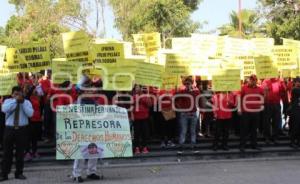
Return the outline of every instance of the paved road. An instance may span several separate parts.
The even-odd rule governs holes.
[[[264,161],[260,160],[244,161],[207,162],[195,163],[188,163],[171,165],[149,166],[105,168],[104,171],[105,179],[97,182],[85,181],[85,183],[121,184],[299,184],[300,178],[300,159],[293,160],[278,160]],[[74,183],[66,176],[72,171],[66,166],[63,168],[47,168],[43,167],[35,168],[27,168],[25,174],[29,179],[24,182],[15,180],[11,178],[9,181],[4,183],[22,184],[55,183]]]

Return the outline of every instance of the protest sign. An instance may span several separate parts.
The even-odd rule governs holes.
[[[267,56],[262,56],[258,57],[254,57],[255,63],[256,74],[259,79],[263,79],[274,78],[278,77],[278,70],[271,57]]]
[[[133,34],[135,48],[136,54],[142,55],[145,54],[148,56],[156,56],[158,52],[158,51],[161,47],[161,44],[160,33],[153,32],[153,33],[135,34]]]
[[[212,56],[212,57],[216,56],[218,45],[218,36],[205,34],[192,34],[192,45],[193,51],[194,53],[198,53],[198,55],[206,56],[207,57]]]
[[[1,70],[0,73],[0,96],[12,95],[11,94],[11,89],[18,84],[17,83],[16,73],[8,73],[8,71],[5,71]]]
[[[5,46],[0,45],[0,68],[4,67],[3,66],[5,56],[6,50],[7,47]]]
[[[212,89],[215,91],[237,91],[241,89],[241,73],[240,69],[222,69],[215,73],[212,77]]]
[[[17,55],[17,49],[15,48],[7,48],[6,51],[6,61],[5,66],[9,71],[14,72],[19,72],[20,70],[20,66]]]
[[[81,74],[78,71],[82,65],[82,62],[75,61],[71,62],[67,61],[67,59],[65,58],[56,58],[52,60],[52,73],[51,78],[52,76],[52,82],[55,84],[60,84],[66,81],[69,81],[75,84],[77,83],[81,75],[78,78],[78,74]]]
[[[50,68],[51,66],[50,59],[50,55],[49,44],[43,43],[31,43],[29,44],[21,45],[17,46],[18,62],[19,60],[20,65],[19,70],[22,72],[38,72],[41,70],[45,70]]]
[[[294,69],[298,68],[297,67],[298,55],[297,48],[296,48],[292,46],[285,46],[279,45],[281,46],[273,46],[272,52],[273,56],[273,59],[279,70]]]
[[[252,38],[251,40],[253,44],[253,52],[254,56],[271,56],[272,52],[272,49],[274,45],[274,39],[272,38]]]
[[[254,56],[246,55],[248,56],[241,56],[235,57],[236,62],[237,61],[240,61],[242,65],[242,73],[244,78],[251,76],[252,74],[256,74],[254,58]]]
[[[134,54],[139,55],[146,55],[146,50],[144,40],[144,35],[142,34],[133,34],[134,46]]]
[[[110,42],[112,43],[94,44],[92,44],[91,49],[91,60],[97,65],[105,66],[114,65],[116,64],[118,59],[124,59],[125,57],[125,47],[124,43],[120,42],[116,43],[114,42]]]
[[[114,106],[78,105],[60,106],[57,107],[57,114],[56,118],[57,122],[56,156],[56,160],[75,159],[111,158],[118,157],[132,157],[132,145],[130,129],[128,117],[126,109],[120,107]]]
[[[166,56],[166,61],[165,72],[170,75],[189,75],[191,74],[190,67],[190,60],[188,56],[184,54],[182,54],[176,53],[178,54],[171,53],[167,53]]]
[[[136,68],[135,79],[135,83],[140,85],[157,87],[161,87],[162,83],[162,76],[164,72],[164,66],[157,64],[148,63],[144,62],[138,62]]]
[[[103,81],[103,90],[108,91],[130,91],[133,89],[134,75],[131,73],[127,72],[122,68],[118,66],[113,66],[108,68],[107,72],[103,72],[103,75],[101,76]]]
[[[192,53],[192,39],[189,37],[180,37],[176,38],[172,38],[172,49],[177,52],[188,53]]]
[[[84,63],[89,62],[89,54],[88,50],[89,50],[90,39],[88,35],[84,32],[83,31],[79,31],[77,32],[72,32],[62,33],[62,37],[63,43],[64,52],[68,61],[73,61],[86,62]]]
[[[253,49],[253,45],[251,41],[250,40],[234,38],[228,38],[230,37],[226,38],[225,39],[225,44],[223,52],[223,57],[230,57],[232,58],[238,56],[244,56],[249,55],[249,54]]]

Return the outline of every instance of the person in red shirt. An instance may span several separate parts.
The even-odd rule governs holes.
[[[175,98],[176,107],[176,111],[177,111],[179,116],[178,118],[180,131],[179,140],[180,148],[182,148],[178,151],[178,155],[183,153],[183,145],[185,144],[188,127],[190,128],[190,132],[192,148],[193,150],[196,143],[196,132],[198,120],[197,115],[197,108],[199,104],[196,100],[198,95],[200,95],[199,89],[195,86],[193,85],[193,81],[194,82],[192,77],[186,77],[183,81],[184,86],[177,91]],[[194,150],[195,153],[199,151]]]
[[[149,152],[147,145],[147,144],[149,137],[149,124],[148,120],[150,114],[149,109],[152,105],[152,101],[151,100],[147,95],[148,94],[143,94],[142,89],[140,85],[136,85],[134,88],[133,96],[134,106],[132,114],[133,114],[133,120],[134,136],[134,140],[135,154],[144,153],[146,153],[145,154]]]
[[[247,84],[242,87],[241,94],[241,102],[240,113],[242,116],[241,126],[240,147],[240,151],[243,152],[245,151],[245,147],[247,140],[248,135],[250,134],[251,142],[251,148],[255,149],[259,149],[258,145],[257,144],[257,133],[258,125],[260,121],[260,114],[261,112],[264,108],[264,91],[261,87],[257,85],[257,79],[256,75],[251,75]]]
[[[213,103],[213,108],[214,116],[216,120],[216,128],[214,141],[213,146],[213,150],[215,150],[216,151],[219,147],[219,141],[221,135],[222,139],[222,141],[221,139],[222,144],[221,148],[226,151],[229,150],[227,143],[228,143],[229,132],[230,122],[232,118],[232,113],[234,105],[234,97],[232,93],[224,92],[219,92],[214,95],[212,99]]]
[[[30,97],[30,101],[32,104],[34,112],[32,117],[30,118],[29,129],[29,140],[28,145],[25,156],[25,160],[30,160],[33,158],[38,158],[39,156],[38,152],[37,151],[38,147],[37,146],[38,141],[41,137],[42,125],[41,120],[42,122],[42,118],[40,108],[40,98],[38,95],[36,90],[33,90],[33,91]]]
[[[276,144],[277,140],[282,128],[281,100],[282,100],[284,104],[286,99],[286,94],[285,87],[282,82],[278,79],[272,78],[273,79],[265,80],[263,83],[263,87],[265,91],[265,102],[264,131],[264,135],[266,144],[267,144],[271,141]]]

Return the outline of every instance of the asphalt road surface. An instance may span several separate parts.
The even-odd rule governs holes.
[[[280,160],[253,160],[249,161],[243,160],[235,161],[231,160],[225,161],[206,162],[196,163],[187,163],[168,165],[167,164],[148,166],[143,165],[137,166],[108,167],[103,169],[105,180],[97,181],[91,181],[85,180],[85,183],[118,184],[200,184],[300,184],[300,159],[294,158],[296,159]],[[25,181],[18,181],[13,179],[13,175],[10,175],[10,180],[2,183],[24,184],[69,183],[74,183],[68,176],[71,172],[71,165],[69,166],[60,166],[48,168],[49,167],[26,168],[24,174],[29,178]]]

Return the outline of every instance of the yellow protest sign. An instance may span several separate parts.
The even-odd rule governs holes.
[[[180,77],[177,75],[173,76],[175,75],[168,75],[167,73],[163,73],[162,78],[162,85],[161,89],[167,90],[174,89],[178,86],[181,85]]]
[[[192,34],[192,44],[193,52],[206,57],[211,56],[213,57],[216,56],[218,45],[218,41],[219,37],[215,35],[203,34]]]
[[[133,35],[134,45],[134,54],[141,55],[146,55],[145,43],[144,42],[144,35],[142,34],[133,34],[132,37]]]
[[[17,46],[18,59],[20,63],[20,71],[25,72],[31,72],[49,69],[51,67],[50,60],[50,55],[49,44],[43,43],[33,43],[29,44],[21,45]]]
[[[135,79],[135,83],[140,85],[157,87],[161,87],[162,83],[162,76],[164,72],[164,66],[156,64],[149,63],[143,62],[138,62],[136,68]]]
[[[253,54],[256,56],[271,56],[272,52],[272,49],[274,45],[274,39],[272,38],[252,38],[251,40],[253,44]]]
[[[70,62],[65,58],[54,58],[52,61],[52,82],[55,84],[60,84],[66,81],[69,81],[75,84],[77,83],[80,76],[77,75],[82,73],[80,72],[82,71],[78,72],[78,71],[82,65],[81,62]]]
[[[120,42],[118,43],[110,43],[96,44],[92,44],[91,49],[91,60],[97,65],[105,66],[114,65],[116,64],[118,59],[124,59],[125,57],[125,47],[124,43]]]
[[[256,74],[259,79],[263,79],[274,78],[278,77],[278,69],[274,63],[271,57],[267,56],[262,56],[258,57],[254,57],[255,63]]]
[[[161,44],[160,33],[155,32],[153,33],[135,34],[133,34],[135,48],[136,54],[145,54],[148,56],[156,56],[158,52],[158,51],[161,47]]]
[[[224,70],[220,70],[212,76],[212,89],[215,91],[224,91],[222,92],[229,91],[239,91],[241,88],[241,73],[240,69],[222,69]]]
[[[6,50],[7,47],[5,46],[0,45],[0,68],[4,67],[3,66],[5,56]]]
[[[19,72],[20,70],[20,66],[17,55],[17,49],[15,48],[7,48],[6,51],[6,62],[5,64],[7,69],[12,72]]]
[[[254,56],[253,56],[247,55],[249,56],[240,56],[234,58],[236,59],[234,60],[241,61],[242,67],[242,73],[244,78],[247,77],[251,76],[252,74],[256,74],[254,58]]]
[[[238,56],[244,56],[249,55],[249,54],[253,49],[253,45],[251,41],[250,40],[234,38],[228,38],[230,37],[226,38],[225,39],[225,44],[223,53],[223,57],[230,57],[232,58]]]
[[[64,52],[68,61],[74,61],[85,62],[89,62],[89,54],[88,50],[89,50],[90,39],[88,35],[86,33],[82,31],[77,31],[79,32],[72,32],[62,33],[62,37],[63,43]]]
[[[190,60],[188,56],[187,55],[176,53],[178,54],[171,53],[167,53],[166,56],[166,65],[165,72],[170,75],[189,75],[191,74],[190,67]]]
[[[192,41],[191,37],[180,37],[176,38],[172,38],[172,49],[176,51],[177,52],[187,53],[191,53],[192,51]]]
[[[131,91],[133,87],[134,75],[133,75],[130,73],[128,73],[121,68],[120,68],[117,66],[111,66],[105,71],[107,72],[103,72],[102,81],[103,79],[103,90],[110,91]]]
[[[222,68],[222,64],[223,60],[219,59],[209,59],[203,62],[203,67],[199,72],[199,73],[202,79],[203,78],[204,78],[208,80],[212,80],[212,76],[213,74],[218,72]]]
[[[11,93],[11,89],[15,86],[17,85],[17,81],[16,74],[14,73],[1,73],[0,71],[0,96],[4,96],[12,94]]]
[[[295,47],[291,46],[285,46],[279,45],[281,46],[273,46],[272,52],[273,54],[273,59],[279,70],[291,69],[295,69],[297,68],[298,54],[298,53]]]

